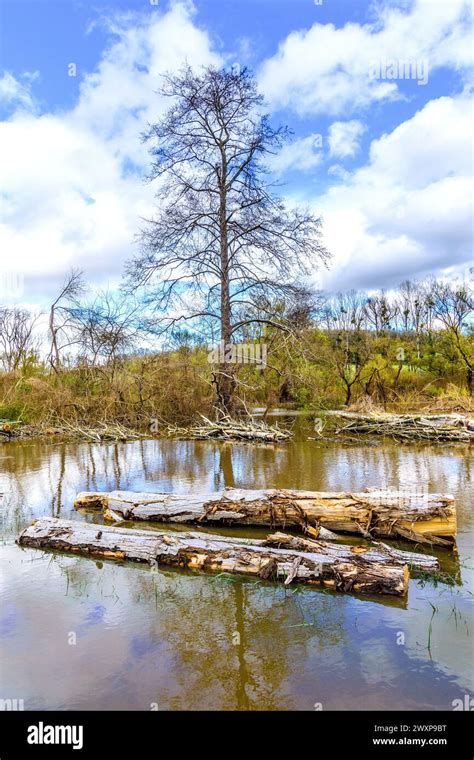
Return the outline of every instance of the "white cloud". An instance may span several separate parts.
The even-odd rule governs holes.
[[[324,278],[324,284],[329,288],[372,287],[397,285],[403,278],[451,268],[462,270],[469,267],[472,253],[471,227],[472,209],[471,108],[470,98],[459,96],[455,98],[445,97],[431,101],[410,119],[379,139],[372,142],[369,163],[350,174],[346,172],[342,183],[332,186],[316,205],[324,215],[326,244],[334,256],[333,265]]]
[[[39,72],[24,72],[20,78],[24,81],[19,81],[9,72],[5,72],[0,79],[0,105],[7,106],[11,106],[29,111],[34,110],[35,104],[31,92],[31,85],[39,76]]]
[[[278,174],[280,174],[288,170],[296,170],[307,171],[317,166],[322,160],[322,153],[323,139],[321,134],[314,133],[306,137],[298,139],[290,143],[284,145],[277,154],[267,157],[266,163],[271,170]]]
[[[4,254],[0,260],[0,271],[15,270],[25,275],[28,297],[48,297],[71,266],[84,268],[89,279],[102,284],[119,282],[126,259],[134,253],[134,240],[140,221],[152,203],[154,188],[143,183],[141,177],[150,159],[139,138],[148,120],[155,121],[168,105],[156,93],[163,73],[181,68],[188,61],[195,67],[219,62],[206,33],[195,25],[189,4],[177,2],[164,14],[155,13],[145,19],[136,16],[115,18],[113,22],[114,42],[105,52],[97,70],[83,79],[76,107],[64,113],[39,115],[18,109],[8,120],[0,122],[0,199],[1,208],[0,248]],[[3,79],[3,91],[11,101],[30,103],[24,91],[7,77]],[[135,165],[139,172],[129,171]]]
[[[154,16],[151,23],[149,17],[117,16],[108,23],[109,28],[119,40],[105,52],[96,72],[86,76],[80,88],[80,100],[72,115],[76,125],[83,125],[105,139],[113,139],[115,146],[127,157],[143,162],[143,153],[139,148],[139,137],[147,121],[163,111],[170,104],[155,93],[162,82],[163,73],[179,70],[186,62],[195,67],[219,62],[219,58],[212,50],[208,35],[193,23],[191,6],[187,3],[175,2],[166,14]]]
[[[468,0],[451,0],[444,2],[437,0],[415,0],[412,7],[404,10],[391,4],[383,7],[375,21],[370,24],[347,23],[343,28],[337,28],[332,24],[314,24],[310,29],[292,32],[282,41],[276,54],[264,63],[260,72],[260,84],[270,106],[276,108],[290,107],[302,115],[313,113],[345,114],[374,102],[401,97],[398,82],[391,80],[375,79],[371,75],[374,65],[383,61],[427,60],[430,71],[444,65],[462,71],[472,65],[472,27],[470,21],[470,4]]]
[[[197,27],[188,4],[175,3],[167,13],[117,18],[113,22],[114,39],[95,71],[83,79],[77,104],[68,112],[37,114],[26,75],[16,80],[9,74],[0,81],[0,97],[15,109],[11,118],[0,123],[0,249],[0,271],[24,273],[29,302],[49,297],[70,266],[85,268],[88,279],[100,285],[119,282],[125,260],[132,255],[140,218],[152,205],[154,189],[140,180],[150,159],[139,138],[147,120],[156,120],[167,106],[157,94],[160,74],[180,68],[186,60],[196,66],[220,62],[205,31]],[[390,285],[412,273],[463,265],[469,253],[470,209],[470,106],[466,96],[431,101],[415,116],[372,143],[368,164],[351,173],[336,165],[328,170],[335,184],[314,204],[324,212],[326,244],[336,257],[324,283],[329,287]],[[390,10],[377,27],[317,27],[325,42],[320,54],[324,62],[328,45],[337,42],[319,91],[313,99],[315,69],[311,58],[300,58],[299,71],[289,69],[286,46],[280,87],[284,94],[296,75],[295,94],[307,91],[309,99],[302,108],[311,110],[322,96],[321,106],[334,110],[333,94],[347,104],[352,96],[342,85],[333,92],[333,68],[347,46],[346,66],[356,59],[364,44],[390,27],[392,37],[400,40],[410,32],[422,48],[423,29],[407,29],[405,16]],[[312,170],[323,159],[317,134],[312,134],[291,143],[272,159],[274,171],[281,173],[289,169]],[[439,60],[453,60],[454,34],[459,44],[457,65],[464,66],[466,54],[459,16],[460,1],[454,0],[440,11],[450,31],[435,52]],[[362,128],[359,120],[333,122],[328,133],[329,152],[336,160],[356,152]],[[441,21],[426,19],[428,40],[439,39]],[[301,53],[302,33],[295,33],[292,42]],[[419,2],[412,18],[427,4]],[[364,100],[366,90],[354,95]]]
[[[329,129],[329,151],[331,156],[341,158],[351,157],[355,155],[360,146],[360,139],[365,130],[365,126],[359,121],[354,120],[345,122],[340,121],[332,123]]]

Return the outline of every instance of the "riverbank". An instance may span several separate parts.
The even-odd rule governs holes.
[[[148,428],[132,428],[118,422],[104,423],[92,427],[64,422],[56,426],[48,424],[28,425],[20,422],[0,421],[0,442],[42,437],[57,440],[88,441],[94,443],[128,441],[156,438],[171,438],[187,440],[245,441],[251,443],[282,443],[292,438],[292,419],[304,417],[312,421],[312,434],[307,438],[323,441],[339,440],[346,442],[386,437],[406,443],[427,441],[437,443],[474,443],[474,413],[406,412],[402,414],[375,409],[365,412],[356,409],[320,410],[290,410],[279,408],[272,410],[258,408],[254,410],[251,416],[235,420],[224,418],[217,422],[200,415],[195,424],[187,427],[157,423],[155,419]],[[265,422],[269,418],[281,418],[282,426]]]

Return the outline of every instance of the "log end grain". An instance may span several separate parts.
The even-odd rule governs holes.
[[[82,492],[77,495],[73,505],[75,509],[87,509],[101,511],[105,510],[108,505],[108,494],[101,492]]]

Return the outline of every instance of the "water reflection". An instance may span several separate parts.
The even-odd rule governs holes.
[[[474,491],[471,461],[464,450],[389,446],[321,447],[315,442],[298,440],[286,446],[221,445],[204,442],[147,441],[106,445],[48,444],[38,441],[0,446],[1,490],[7,494],[1,509],[3,543],[0,547],[0,697],[23,697],[27,709],[149,709],[155,702],[160,709],[309,709],[320,701],[325,709],[451,709],[451,702],[473,688],[472,667],[472,499]],[[70,507],[77,490],[116,489],[187,491],[236,487],[285,487],[336,490],[370,486],[409,487],[421,483],[433,490],[452,492],[459,500],[459,558],[462,586],[411,583],[406,608],[302,587],[288,589],[258,581],[188,573],[177,570],[159,571],[21,549],[13,543],[17,532],[34,517],[43,514],[97,520],[98,516],[78,515]],[[69,633],[76,634],[76,645],[69,644]]]

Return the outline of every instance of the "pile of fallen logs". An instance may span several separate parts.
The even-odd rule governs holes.
[[[464,442],[468,443],[474,442],[474,420],[460,414],[376,414],[364,414],[348,411],[338,411],[330,414],[350,421],[345,424],[338,426],[335,432],[341,434],[381,435],[391,437],[397,440],[416,441]]]
[[[43,518],[36,520],[21,533],[17,542],[22,546],[61,551],[119,561],[128,560],[158,566],[172,566],[213,572],[247,574],[261,579],[324,585],[337,591],[406,596],[410,573],[433,573],[439,569],[438,559],[432,555],[403,551],[373,539],[380,537],[408,539],[417,542],[453,547],[456,530],[456,513],[453,497],[445,495],[371,490],[359,493],[335,493],[282,490],[247,491],[227,488],[222,492],[196,495],[122,492],[89,492],[77,494],[75,509],[100,510],[106,520],[123,523],[112,526],[74,520]],[[127,525],[126,521],[255,526],[297,529],[302,536],[274,532],[261,539],[240,538],[202,532],[174,531],[155,525],[153,529],[141,530]],[[363,535],[365,544],[356,546],[337,543],[334,531]]]
[[[277,426],[270,426],[264,422],[251,419],[237,420],[224,416],[217,421],[212,421],[200,414],[203,423],[186,428],[169,426],[166,433],[174,438],[200,440],[217,440],[269,442],[284,442],[292,437],[291,431],[281,429]]]

